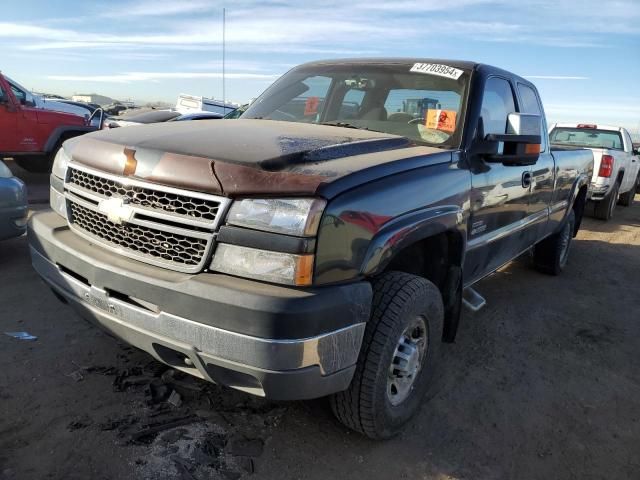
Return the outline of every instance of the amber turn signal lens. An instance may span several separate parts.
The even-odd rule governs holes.
[[[314,259],[314,255],[302,255],[297,257],[296,262],[297,263],[295,277],[295,285],[300,286],[308,286],[312,284],[313,272]]]
[[[525,154],[539,154],[541,150],[541,145],[539,144],[526,144],[525,147]]]

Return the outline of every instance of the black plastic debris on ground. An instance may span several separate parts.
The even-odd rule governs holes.
[[[159,461],[172,466],[178,473],[178,478],[189,480],[214,477],[235,480],[255,471],[255,459],[264,453],[264,441],[261,437],[267,434],[268,428],[274,425],[285,409],[273,403],[209,383],[155,361],[151,361],[140,367],[123,368],[96,366],[81,368],[83,374],[93,373],[113,377],[113,390],[117,392],[130,392],[137,395],[143,393],[144,399],[139,404],[142,408],[121,418],[107,418],[92,428],[96,430],[116,431],[116,443],[121,446],[132,445],[149,446],[149,453],[154,452],[155,460],[146,457],[136,465],[145,470]],[[86,428],[90,423],[79,421],[69,425],[69,429]]]
[[[128,443],[139,444],[150,444],[156,437],[159,433],[178,427],[194,423],[198,421],[197,417],[191,415],[181,418],[171,417],[163,420],[146,424],[134,431],[127,432],[125,435]]]

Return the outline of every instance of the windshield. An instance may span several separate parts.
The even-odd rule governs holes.
[[[582,128],[575,128],[555,127],[550,134],[550,141],[555,144],[566,145],[590,148],[623,149],[622,137],[618,131],[592,129]]]
[[[247,109],[242,118],[248,118],[335,125],[344,127],[364,129],[404,136],[420,144],[456,147],[460,145],[470,72],[442,65],[419,63],[397,64],[321,64],[296,68],[279,79]]]

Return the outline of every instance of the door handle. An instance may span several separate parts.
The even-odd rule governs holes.
[[[531,171],[527,171],[522,174],[522,187],[524,188],[528,188],[531,186],[532,176]]]

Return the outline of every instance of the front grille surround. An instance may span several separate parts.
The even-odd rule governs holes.
[[[69,172],[67,186],[72,188],[76,187],[85,191],[94,193],[104,198],[117,197],[127,199],[133,205],[152,210],[157,210],[174,215],[179,218],[195,219],[213,223],[218,215],[219,205],[218,201],[211,199],[195,197],[191,195],[177,193],[141,185],[126,183],[72,167]]]
[[[76,233],[107,249],[142,262],[186,273],[195,273],[203,270],[209,263],[217,231],[231,202],[228,198],[169,187],[126,177],[120,177],[95,170],[70,162],[65,183],[65,194],[70,228]],[[123,198],[134,213],[132,218],[122,225],[112,223],[99,208],[99,201],[115,197]],[[177,213],[175,205],[202,205],[205,215]],[[161,203],[148,202],[149,197],[167,199]]]

